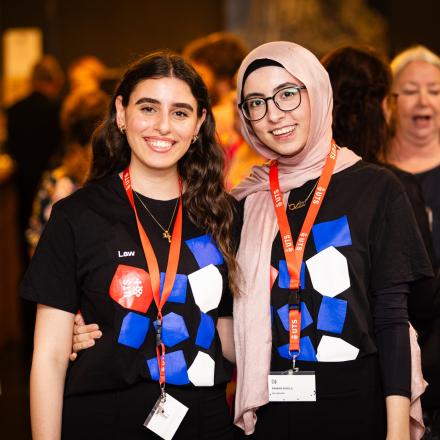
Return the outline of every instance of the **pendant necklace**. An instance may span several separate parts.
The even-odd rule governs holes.
[[[308,195],[306,199],[302,201],[300,199],[298,202],[294,203],[290,203],[288,204],[288,208],[293,211],[297,209],[299,209],[305,207],[308,200],[314,192],[315,189],[318,183],[318,181],[317,181]]]
[[[164,228],[156,218],[150,211],[139,196],[137,192],[133,191],[138,200],[142,205],[147,212],[155,222],[161,229],[163,232],[162,236],[163,238],[168,240],[169,243],[171,243],[171,235],[169,231],[171,227],[177,207],[179,202],[179,198],[177,199],[171,218],[170,222],[167,229]]]

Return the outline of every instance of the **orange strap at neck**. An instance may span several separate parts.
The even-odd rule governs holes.
[[[293,243],[291,229],[288,220],[281,190],[279,185],[278,170],[278,165],[276,161],[271,161],[269,176],[271,193],[281,237],[285,257],[290,279],[291,298],[289,298],[289,351],[299,351],[300,325],[301,324],[299,289],[301,288],[300,281],[300,272],[306,245],[308,238],[322,203],[333,173],[336,162],[337,154],[337,146],[333,139],[330,150],[316,188],[314,194],[312,201],[308,209],[306,217],[302,226],[295,247]]]
[[[128,166],[124,171],[122,177],[125,191],[135,214],[138,230],[143,250],[146,260],[149,272],[154,300],[158,310],[157,319],[157,341],[156,348],[158,359],[160,375],[160,381],[161,386],[165,384],[165,347],[162,341],[161,335],[162,327],[162,310],[170,295],[172,290],[177,272],[180,254],[182,234],[182,185],[179,178],[179,205],[173,230],[164,283],[161,296],[160,291],[160,274],[157,259],[154,250],[148,237],[139,219],[134,201],[129,169]]]

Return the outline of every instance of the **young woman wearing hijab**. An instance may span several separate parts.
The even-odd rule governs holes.
[[[235,415],[235,423],[259,440],[275,436],[279,439],[409,439],[410,353],[406,300],[409,282],[431,275],[431,268],[402,187],[391,173],[364,162],[349,149],[337,147],[332,140],[332,91],[327,73],[313,54],[295,43],[275,42],[263,45],[251,52],[243,62],[238,75],[238,99],[240,103],[243,131],[248,142],[272,163],[260,167],[233,192],[236,197],[244,201],[243,229],[237,258],[243,275],[239,286],[241,293],[234,298],[234,330],[238,370]]]
[[[232,298],[228,280],[235,272],[232,205],[223,187],[223,154],[215,139],[214,123],[206,87],[197,73],[179,56],[160,51],[141,59],[128,69],[116,89],[105,120],[94,137],[91,178],[86,186],[55,205],[23,282],[22,296],[38,303],[31,381],[31,412],[33,439],[157,439],[156,431],[164,438],[171,438],[172,428],[177,428],[175,439],[201,438],[232,439],[232,427],[225,395],[225,384],[230,379],[231,365],[224,356],[233,361],[232,334]],[[93,350],[84,351],[68,369],[74,315],[80,308],[87,322],[97,322],[104,333]]]

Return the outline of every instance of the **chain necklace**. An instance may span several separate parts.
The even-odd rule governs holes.
[[[302,201],[300,199],[298,202],[294,203],[290,203],[288,204],[288,208],[293,211],[297,209],[299,209],[305,207],[308,200],[314,192],[315,188],[316,189],[318,182],[319,181],[317,181],[308,195],[306,199]]]
[[[169,231],[171,227],[177,207],[179,202],[179,198],[177,199],[173,212],[170,222],[167,229],[164,228],[156,218],[150,211],[139,196],[137,192],[133,191],[136,197],[142,205],[158,226],[162,229],[163,233],[162,237],[168,240],[169,243],[171,243],[171,235]]]

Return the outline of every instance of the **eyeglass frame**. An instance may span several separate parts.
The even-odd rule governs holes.
[[[245,118],[245,119],[251,122],[256,122],[261,120],[267,115],[268,109],[268,100],[272,100],[275,105],[280,111],[287,112],[292,111],[296,109],[300,106],[302,101],[301,94],[301,90],[307,90],[306,86],[300,86],[294,85],[296,86],[291,86],[285,87],[277,91],[273,96],[264,98],[265,97],[259,97],[247,98],[237,105]],[[298,90],[300,99],[297,106],[291,109],[287,110],[281,109],[277,103],[274,99],[276,95],[283,91],[289,89],[293,89],[291,88]],[[243,110],[243,105],[248,101],[255,98],[262,99],[265,103],[265,112],[261,118],[255,119],[249,119]]]

